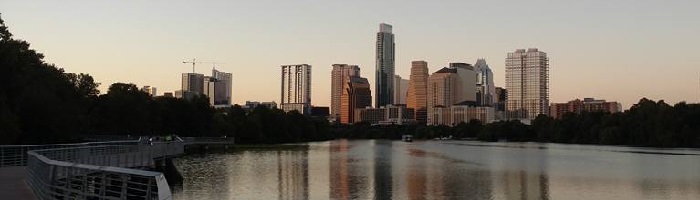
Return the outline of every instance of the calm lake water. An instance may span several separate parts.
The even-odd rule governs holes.
[[[239,149],[229,153],[190,155],[178,158],[175,162],[185,179],[181,188],[174,191],[176,199],[496,199],[608,199],[625,200],[648,199],[700,199],[700,150],[694,150],[549,144],[527,143],[489,143],[466,141],[418,141],[411,143],[381,140],[338,140],[283,147],[277,149]]]

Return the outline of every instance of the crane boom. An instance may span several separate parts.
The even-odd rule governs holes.
[[[183,61],[184,64],[190,64],[191,62],[192,66],[192,73],[195,73],[195,68],[196,64],[210,63],[215,65],[218,64],[222,64],[224,63],[216,62],[208,62],[200,61],[196,61],[196,58],[192,58],[191,61]]]

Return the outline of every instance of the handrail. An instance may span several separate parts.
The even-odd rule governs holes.
[[[137,140],[128,140],[105,142],[91,142],[77,143],[59,144],[37,145],[0,145],[0,168],[4,167],[17,166],[27,166],[27,152],[33,150],[50,149],[61,148],[74,147],[87,146],[110,145],[126,145],[124,144],[135,145],[141,143],[144,139],[140,138]]]
[[[29,176],[28,183],[39,199],[85,199],[89,198],[110,199],[172,199],[172,194],[163,173],[127,168],[131,167],[151,166],[154,158],[179,155],[184,152],[184,144],[180,142],[156,142],[158,143],[135,145],[109,145],[66,147],[62,148],[33,150],[28,151],[27,171]]]

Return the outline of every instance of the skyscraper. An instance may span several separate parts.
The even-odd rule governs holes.
[[[341,116],[341,100],[344,90],[345,85],[350,81],[350,77],[360,75],[360,69],[357,65],[339,64],[332,64],[331,81],[331,116],[336,118],[337,121]],[[370,104],[371,107],[371,101]]]
[[[409,82],[409,80],[404,79],[400,76],[399,75],[395,75],[394,82],[394,104],[406,104],[406,98]]]
[[[199,95],[203,94],[203,90],[204,88],[203,84],[204,82],[204,76],[203,74],[193,73],[183,73],[182,76],[182,91],[185,92],[190,92]]]
[[[372,101],[370,85],[367,79],[363,78],[359,76],[350,76],[348,81],[343,87],[343,93],[341,99],[340,114],[340,122],[344,124],[350,124],[355,122],[355,109],[360,108],[365,108],[371,106]]]
[[[414,119],[416,119],[417,123],[424,124],[426,123],[427,111],[427,93],[428,71],[427,62],[423,61],[413,61],[412,64],[410,77],[409,81],[408,92],[406,103],[408,108],[413,108],[415,115]]]
[[[529,49],[519,49],[514,52],[508,53],[506,60],[506,83],[507,95],[506,110],[506,117],[512,119],[520,119],[530,121],[540,114],[549,114],[549,61],[546,53],[534,48]]]
[[[379,32],[377,33],[376,50],[376,60],[375,93],[375,107],[384,106],[388,104],[394,104],[394,98],[393,100],[394,90],[393,82],[395,73],[395,50],[394,35],[392,32],[392,25],[381,23],[379,27]]]
[[[311,106],[311,65],[305,64],[301,64],[297,65],[281,65],[281,99],[280,106],[282,110],[287,111],[296,110],[303,114],[309,114]]]
[[[433,113],[435,107],[448,107],[454,104],[459,103],[456,97],[458,96],[457,94],[460,87],[459,85],[460,79],[456,68],[442,68],[428,77],[427,92],[427,123],[432,124],[435,119]]]
[[[458,77],[458,81],[454,89],[454,104],[459,103],[467,101],[472,102],[476,101],[476,73],[473,66],[467,63],[449,63],[450,69],[454,69]]]
[[[484,59],[478,59],[474,66],[477,74],[476,87],[476,101],[478,105],[488,106],[492,106],[495,101],[495,88],[493,78],[493,73]]]
[[[457,73],[457,69],[453,68],[442,68],[428,77],[427,96],[427,107],[430,108],[438,106],[450,106],[454,104],[459,103],[457,97],[458,97],[457,92],[458,93],[460,78]]]
[[[220,84],[224,88],[217,88],[217,91],[221,91],[220,94],[216,94],[215,98],[217,102],[221,102],[219,104],[225,105],[228,104],[232,104],[232,74],[216,70],[217,69],[212,69],[212,78],[215,78]]]

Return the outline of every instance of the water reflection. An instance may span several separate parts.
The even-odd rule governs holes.
[[[637,149],[559,145],[493,143],[455,142],[437,142],[433,141],[409,143],[386,141],[359,141],[338,140],[306,145],[288,146],[272,149],[251,149],[222,154],[192,155],[177,159],[176,163],[185,178],[182,189],[176,191],[175,199],[439,199],[484,199],[525,200],[586,198],[591,199],[700,199],[700,161],[697,151],[676,153],[642,154],[628,153]]]

